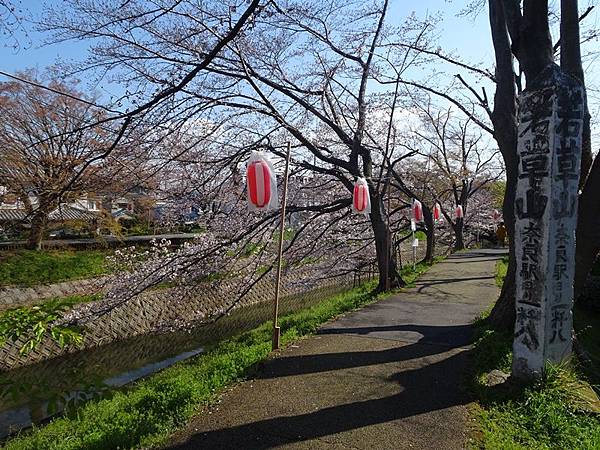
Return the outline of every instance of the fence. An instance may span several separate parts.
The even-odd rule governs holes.
[[[132,339],[143,335],[142,343],[155,342],[148,350],[148,354],[161,355],[162,338],[155,336],[158,331],[176,331],[184,327],[189,330],[181,341],[190,345],[177,344],[172,346],[184,352],[202,342],[210,341],[222,335],[233,334],[271,319],[274,290],[273,277],[266,277],[253,286],[246,294],[240,297],[240,281],[234,278],[214,282],[170,287],[146,291],[135,296],[130,300],[91,321],[86,327],[83,345],[78,348],[72,347],[62,348],[54,341],[48,338],[34,350],[24,356],[18,353],[24,341],[10,342],[0,348],[0,371],[5,371],[76,353],[89,357],[92,349],[106,348],[109,354],[113,352],[108,345],[119,341],[118,350],[137,346]],[[317,268],[309,266],[287,270],[284,274],[280,310],[282,314],[312,305],[326,297],[363,283],[376,276],[375,263],[369,262],[351,272],[344,274],[325,275]],[[407,239],[396,249],[403,264],[412,264],[412,243]],[[34,303],[40,299],[32,299],[27,291],[21,299],[15,299],[13,305]],[[424,257],[426,248],[424,241],[417,249],[417,261]],[[75,307],[75,312],[93,310],[95,303]],[[125,368],[128,360],[135,360],[138,356],[124,357],[124,363],[115,365]],[[446,247],[438,244],[436,254],[445,253]]]
[[[83,345],[79,348],[72,347],[62,348],[54,341],[48,338],[26,356],[19,355],[19,349],[25,341],[10,342],[0,348],[0,370],[5,371],[75,352],[88,351],[117,341],[122,342],[137,336],[186,327],[195,330],[187,333],[191,345],[197,345],[202,341],[214,339],[215,330],[222,334],[231,334],[266,321],[271,317],[274,294],[274,285],[270,276],[257,283],[242,297],[238,298],[239,283],[232,280],[188,286],[179,286],[147,291],[90,322],[86,327]],[[283,283],[280,310],[282,314],[312,305],[328,296],[349,289],[358,282],[353,273],[322,278],[309,269],[301,269],[286,272]],[[83,310],[93,308],[94,304],[78,306]],[[153,352],[160,352],[160,348],[154,348]],[[366,271],[361,280],[367,279]],[[212,323],[221,322],[218,326]]]

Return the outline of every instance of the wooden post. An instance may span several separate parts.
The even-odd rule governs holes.
[[[283,246],[285,226],[285,220],[287,197],[288,177],[291,147],[291,143],[288,141],[287,146],[286,161],[284,174],[283,185],[282,204],[281,208],[278,256],[277,271],[273,316],[272,350],[277,350],[280,346],[280,328],[278,325],[278,317],[279,301],[281,281],[282,261]]]
[[[391,177],[388,176],[387,185],[387,222],[386,245],[387,254],[386,269],[386,291],[391,291],[390,266],[392,257],[391,240],[391,234],[390,211],[390,183]]]
[[[412,240],[411,244],[412,248],[413,266],[413,271],[416,270],[416,246],[414,245],[415,241],[416,222],[413,218],[411,221]]]

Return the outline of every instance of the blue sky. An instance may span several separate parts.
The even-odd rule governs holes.
[[[421,18],[429,14],[442,13],[443,19],[439,29],[440,37],[440,44],[446,52],[453,52],[466,61],[473,63],[483,63],[491,68],[493,61],[493,52],[486,7],[474,19],[455,16],[472,0],[392,0],[388,17],[390,22],[399,24],[414,11]],[[52,64],[59,58],[67,60],[84,58],[90,43],[82,42],[70,42],[47,46],[41,46],[45,35],[29,30],[29,38],[18,32],[16,37],[23,45],[15,50],[10,47],[10,40],[6,46],[0,46],[0,69],[11,73],[31,67],[42,69]],[[26,9],[35,17],[43,11],[42,4],[61,5],[61,0],[48,0],[44,2],[33,0],[20,0],[21,6]],[[593,70],[595,59],[591,59],[586,63],[589,65],[588,88],[592,88],[589,93],[590,97],[598,96],[600,105],[600,95],[594,94],[594,86],[600,85],[600,74],[596,77]],[[600,14],[595,9],[586,20],[587,25],[600,26]],[[582,11],[589,5],[599,0],[580,0],[580,10]],[[597,41],[585,45],[589,48],[599,48]],[[114,86],[106,86],[107,91],[118,89]],[[119,0],[113,0],[117,6]],[[17,4],[19,0],[12,0]]]
[[[490,61],[491,42],[488,29],[486,10],[474,21],[463,18],[458,19],[454,16],[463,6],[466,1],[460,0],[451,1],[437,0],[421,0],[417,1],[401,0],[392,0],[389,18],[392,22],[398,22],[414,11],[419,17],[441,11],[445,19],[442,25],[442,43],[445,49],[460,49],[467,59],[482,61]],[[45,35],[29,30],[29,39],[20,32],[16,36],[22,46],[16,50],[10,47],[10,42],[0,48],[0,68],[5,71],[14,72],[30,67],[36,67],[43,68],[55,62],[58,58],[67,59],[78,59],[85,55],[89,44],[78,42],[62,43],[58,45],[41,46]],[[35,16],[39,15],[42,11],[42,2],[34,0],[22,0],[21,4]],[[44,4],[61,4],[58,0],[45,1]]]

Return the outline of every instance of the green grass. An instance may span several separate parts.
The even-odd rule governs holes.
[[[508,256],[504,256],[501,260],[497,261],[496,266],[496,273],[495,280],[498,287],[502,288],[505,276],[506,276],[508,267]]]
[[[56,325],[56,320],[65,312],[77,304],[89,302],[99,299],[100,294],[94,295],[77,295],[60,298],[47,299],[42,303],[31,306],[26,306],[10,309],[0,312],[0,347],[7,341],[21,342],[20,354],[27,354],[40,344],[45,337],[49,335],[61,346],[81,343],[83,338],[80,329]]]
[[[271,323],[266,323],[258,328],[221,342],[200,356],[178,364],[133,385],[130,389],[116,392],[112,398],[88,403],[77,411],[75,416],[59,418],[42,428],[37,428],[7,442],[6,450],[45,449],[50,450],[135,448],[149,446],[162,442],[177,428],[185,424],[188,419],[214,398],[216,394],[226,386],[251,374],[257,363],[269,356],[271,344]],[[280,321],[282,345],[286,345],[304,336],[314,333],[320,325],[338,315],[377,300],[390,294],[373,295],[371,291],[374,286],[374,282],[327,299],[308,309],[281,317]],[[420,265],[417,270],[424,271],[428,266]]]
[[[488,328],[483,317],[476,325],[477,336],[473,351],[474,365],[472,388],[480,404],[475,413],[477,421],[476,440],[473,444],[474,448],[513,450],[520,449],[600,449],[600,421],[598,415],[588,412],[596,398],[574,361],[560,366],[548,366],[543,378],[529,385],[521,386],[511,383],[501,387],[487,387],[487,374],[495,368],[510,374],[512,337],[512,331],[499,331]],[[497,268],[497,279],[502,281],[506,272],[506,263],[498,263]]]
[[[93,277],[107,273],[108,269],[105,263],[107,252],[102,250],[91,250],[71,251],[67,250],[45,251],[38,251],[22,250],[0,254],[0,285],[20,285],[29,286],[48,283],[54,283],[69,280]]]
[[[474,345],[475,370],[473,386],[480,405],[476,413],[478,424],[478,441],[475,448],[497,449],[600,449],[600,421],[597,415],[585,411],[589,408],[586,386],[581,374],[576,368],[565,365],[560,367],[548,366],[543,379],[524,387],[515,386],[502,389],[489,388],[486,384],[486,376],[492,369],[499,369],[510,374],[512,333],[503,333],[480,326],[478,339]]]

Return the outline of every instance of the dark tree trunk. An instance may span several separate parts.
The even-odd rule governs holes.
[[[590,116],[586,101],[582,145],[581,169],[580,184],[582,192],[579,198],[578,217],[578,222],[576,234],[576,268],[574,284],[575,292],[575,300],[579,297],[600,249],[600,218],[598,214],[600,210],[600,198],[598,194],[600,190],[600,162],[597,157],[592,164],[590,121]],[[585,86],[584,74],[581,61],[579,23],[577,1],[562,1],[561,6],[561,39],[561,68],[576,78]]]
[[[509,258],[507,271],[499,298],[491,312],[489,318],[491,325],[498,329],[512,329],[516,318],[515,305],[516,286],[515,284],[516,266],[517,268],[514,238],[515,226],[514,209],[514,205],[516,193],[517,173],[516,164],[510,166],[506,164],[507,181],[503,209],[503,215],[508,237]],[[510,146],[512,139],[507,141]],[[516,147],[516,134],[514,139]]]
[[[405,282],[401,277],[397,269],[397,265],[392,247],[392,239],[384,213],[381,199],[377,196],[372,195],[371,200],[372,201],[370,219],[374,235],[376,247],[376,253],[379,277],[377,291],[381,292],[387,290],[405,286]]]
[[[452,225],[455,236],[454,250],[457,251],[465,249],[464,236],[464,218],[457,218],[455,223]]]
[[[423,261],[427,263],[432,263],[435,255],[435,226],[431,209],[423,204],[423,213],[425,225],[426,243],[426,254]]]
[[[516,99],[517,95],[509,30],[514,42],[518,44],[520,25],[519,20],[520,12],[513,9],[505,11],[502,0],[490,0],[489,7],[490,26],[495,53],[496,67],[496,87],[492,117],[494,128],[494,137],[497,142],[504,161],[507,179],[506,188],[503,205],[503,217],[507,231],[509,250],[509,262],[506,276],[500,296],[489,316],[490,323],[499,329],[510,329],[514,328],[515,312],[515,281],[516,265],[514,243],[514,204],[516,191],[517,169],[517,157],[516,153],[517,139],[517,108]],[[505,17],[509,18],[508,24]],[[517,45],[514,51],[518,51]]]
[[[594,263],[600,247],[600,209],[600,162],[600,158],[596,157],[593,163],[592,168],[587,179],[582,193],[579,198],[578,215],[579,213],[576,235],[576,267],[574,287],[575,287],[575,299],[580,295],[588,275]]]
[[[520,67],[525,74],[527,84],[531,83],[548,65],[553,63],[554,59],[553,54],[553,49],[549,27],[548,16],[548,0],[524,0],[523,5],[523,15],[521,23],[520,35],[522,38],[517,42],[513,42],[513,49],[518,49],[515,53],[519,61]]]
[[[509,259],[506,276],[502,287],[499,299],[495,304],[488,318],[490,325],[495,328],[501,330],[509,330],[513,328],[516,317],[515,306],[516,289],[515,280],[517,263],[514,244],[512,238],[509,238]],[[514,230],[514,222],[513,224],[513,232]]]

